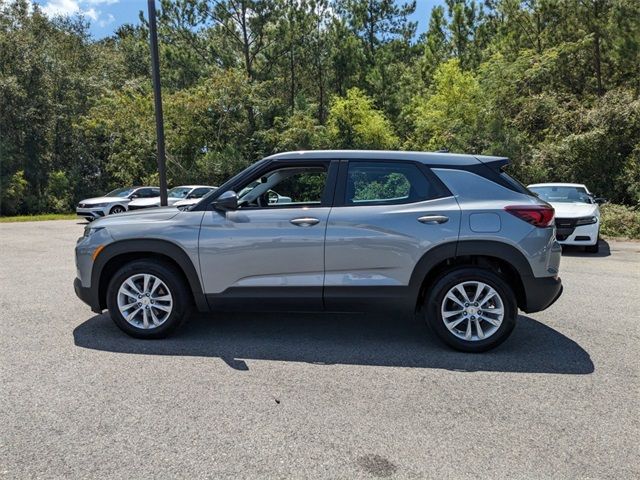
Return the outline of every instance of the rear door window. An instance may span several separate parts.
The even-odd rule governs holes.
[[[139,189],[135,192],[135,196],[136,194],[138,198],[151,198],[157,196],[159,196],[159,190],[155,191],[157,190],[150,188],[141,188],[143,189]]]
[[[436,188],[419,168],[414,163],[406,162],[367,162],[351,161],[348,168],[345,195],[345,205],[383,205],[411,203],[427,200],[437,196]]]

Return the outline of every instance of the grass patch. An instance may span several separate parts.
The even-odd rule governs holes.
[[[63,213],[61,214],[46,214],[32,215],[10,216],[0,216],[0,223],[23,222],[35,221],[58,220],[62,220],[79,219],[78,215],[71,213]]]
[[[640,209],[617,204],[606,204],[601,207],[601,234],[606,237],[621,237],[633,239],[640,239]]]

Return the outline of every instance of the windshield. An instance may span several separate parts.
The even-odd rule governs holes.
[[[129,196],[135,189],[133,188],[120,188],[112,191],[106,194],[105,197],[117,197],[124,198]]]
[[[179,198],[185,198],[192,189],[189,187],[174,187],[168,191],[168,197]]]
[[[580,203],[591,204],[593,202],[590,196],[583,187],[565,186],[541,186],[537,187],[529,187],[529,189],[537,194],[542,199],[550,203]]]
[[[257,181],[254,181],[249,184],[238,193],[238,198],[241,199],[246,195],[252,191],[256,186],[260,185],[261,182],[256,180]]]

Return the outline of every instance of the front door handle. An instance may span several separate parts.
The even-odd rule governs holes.
[[[290,224],[291,223],[297,226],[312,226],[317,224],[321,221],[319,219],[311,217],[303,217],[301,218],[297,218],[290,220]]]
[[[440,215],[427,215],[418,218],[418,221],[425,224],[441,224],[445,223],[450,219],[446,216]]]

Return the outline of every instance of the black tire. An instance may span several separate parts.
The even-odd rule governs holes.
[[[127,210],[125,208],[119,205],[115,205],[117,206],[112,207],[109,212],[110,215],[122,213],[123,213]]]
[[[599,251],[599,241],[594,245],[586,246],[584,250],[588,253],[598,253]]]
[[[175,331],[188,316],[191,309],[191,297],[186,285],[186,281],[181,273],[171,265],[160,261],[138,260],[127,264],[118,270],[109,282],[106,298],[108,310],[113,321],[121,330],[133,337],[144,339],[152,339],[165,338]],[[127,322],[119,310],[117,299],[118,291],[124,282],[133,275],[145,273],[154,275],[165,283],[171,295],[173,303],[171,311],[167,319],[157,327],[148,329],[139,328]]]
[[[465,267],[445,272],[433,285],[427,293],[425,306],[426,318],[427,323],[434,333],[444,342],[456,350],[467,352],[483,352],[496,347],[506,340],[514,329],[517,316],[517,300],[513,291],[503,277],[491,270],[478,267]],[[445,325],[441,309],[444,298],[451,288],[465,281],[478,281],[487,284],[497,292],[503,302],[504,317],[498,329],[486,339],[473,341],[464,340],[453,334]]]

